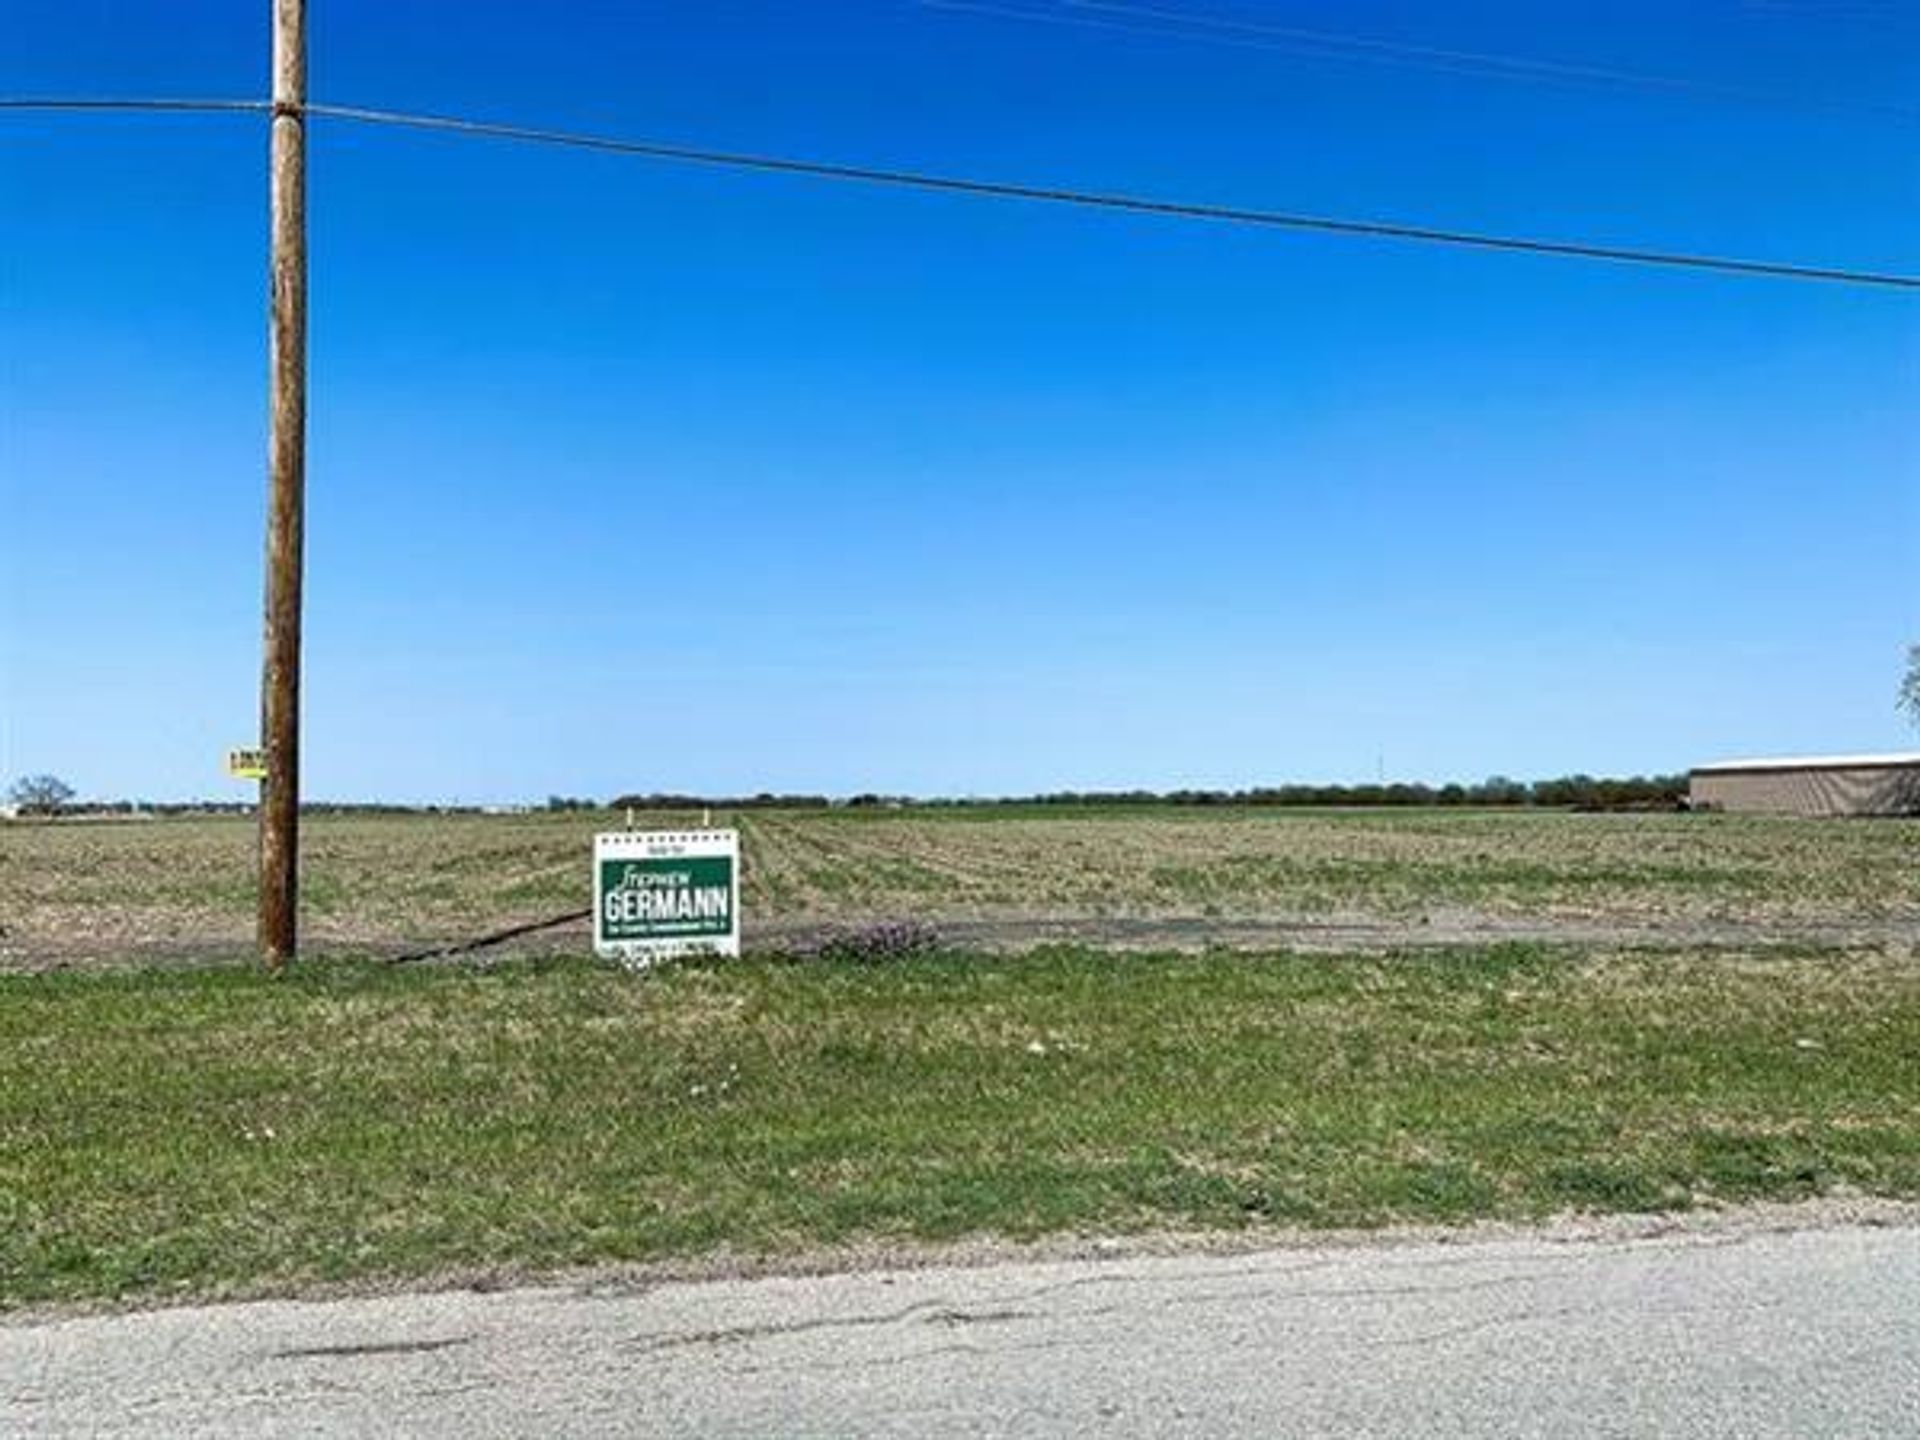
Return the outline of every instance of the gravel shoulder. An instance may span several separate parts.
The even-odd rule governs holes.
[[[1073,1233],[1018,1240],[986,1233],[944,1243],[874,1242],[747,1255],[728,1250],[645,1263],[596,1265],[557,1270],[511,1266],[458,1267],[404,1281],[378,1278],[249,1290],[231,1297],[205,1296],[185,1305],[139,1300],[34,1305],[0,1312],[0,1332],[92,1317],[233,1309],[280,1302],[317,1304],[395,1296],[514,1292],[595,1295],[640,1294],[661,1286],[995,1269],[1003,1267],[1308,1252],[1326,1254],[1518,1244],[1536,1247],[1617,1246],[1660,1241],[1717,1244],[1803,1232],[1854,1230],[1909,1231],[1920,1244],[1920,1202],[1853,1195],[1828,1195],[1799,1201],[1758,1203],[1660,1213],[1564,1214],[1536,1224],[1489,1220],[1457,1225],[1394,1225],[1374,1228],[1322,1229],[1254,1225],[1240,1230],[1165,1230],[1114,1235]]]

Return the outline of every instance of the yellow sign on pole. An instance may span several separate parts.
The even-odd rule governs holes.
[[[266,777],[267,771],[265,752],[261,749],[235,748],[228,751],[226,766],[229,777],[246,780],[261,780]]]

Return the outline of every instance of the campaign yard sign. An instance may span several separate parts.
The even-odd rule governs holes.
[[[730,830],[612,832],[596,835],[594,843],[594,939],[596,954],[642,968],[656,960],[692,954],[738,955],[740,934],[738,833]]]

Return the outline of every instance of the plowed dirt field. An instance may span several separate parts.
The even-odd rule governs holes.
[[[1687,815],[1590,815],[1548,812],[959,807],[866,811],[762,812],[714,817],[743,831],[747,943],[781,948],[830,927],[907,919],[929,922],[957,944],[991,949],[1061,940],[1166,948],[1222,944],[1334,949],[1518,939],[1635,944],[1794,942],[1912,946],[1920,936],[1920,821],[1809,821]],[[253,825],[249,819],[220,818],[0,824],[0,964],[10,968],[239,958],[251,947]],[[577,814],[506,816],[309,817],[303,829],[304,949],[393,955],[585,912],[591,834],[623,824],[622,816]],[[581,950],[589,940],[583,918],[517,938],[509,949]],[[689,824],[681,814],[640,816],[640,824]]]

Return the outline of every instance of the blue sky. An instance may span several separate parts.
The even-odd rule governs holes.
[[[943,793],[1670,770],[1722,755],[1909,746],[1891,702],[1906,642],[1920,637],[1920,300],[1897,294],[1249,230],[714,171],[314,122],[305,772],[310,796],[479,801],[638,789]],[[1512,79],[889,1],[464,6],[312,0],[313,99],[467,113],[709,145],[1529,234],[1920,272],[1920,124],[1872,106],[1920,106],[1920,12],[1895,4],[1330,5],[1166,0],[1159,9],[1666,74],[1808,98],[1765,105],[1638,87]],[[59,118],[0,116],[0,777],[50,769],[93,796],[238,796],[220,761],[256,724],[264,482],[264,124],[255,117]],[[0,92],[251,95],[265,86],[266,4],[71,3],[10,10]]]

